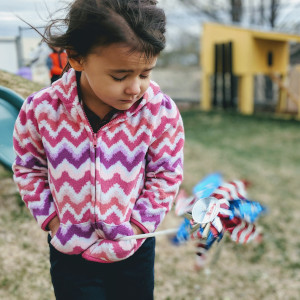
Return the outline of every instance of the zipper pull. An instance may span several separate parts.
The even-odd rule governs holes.
[[[97,146],[97,134],[95,133],[93,133],[93,147],[96,148]]]

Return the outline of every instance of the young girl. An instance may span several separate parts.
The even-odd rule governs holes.
[[[67,50],[70,70],[51,86],[32,95],[25,101],[15,125],[14,146],[17,157],[13,167],[14,177],[24,201],[42,229],[49,232],[51,277],[57,299],[153,299],[154,279],[154,238],[144,239],[120,240],[124,236],[154,232],[169,210],[182,180],[183,152],[184,137],[181,117],[173,101],[160,91],[159,85],[150,80],[151,71],[155,67],[158,56],[165,46],[165,16],[154,0],[77,0],[71,3],[65,22],[65,34],[50,30],[58,24],[55,20],[46,31],[48,44],[53,47],[60,47]]]

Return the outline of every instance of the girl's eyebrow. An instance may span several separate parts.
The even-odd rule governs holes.
[[[113,69],[111,70],[110,71],[110,72],[117,73],[132,73],[135,71],[131,69]],[[143,72],[151,71],[154,67],[154,66],[150,68],[148,68],[143,70]]]

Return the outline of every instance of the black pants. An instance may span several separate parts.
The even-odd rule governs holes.
[[[56,299],[61,300],[117,300],[121,299],[126,300],[152,300],[154,288],[154,268],[155,246],[155,238],[148,238],[135,254],[127,259],[119,262],[111,263],[100,263],[88,261],[84,259],[79,255],[68,255],[58,252],[49,242],[50,248],[50,271]],[[50,235],[47,240],[50,241]]]

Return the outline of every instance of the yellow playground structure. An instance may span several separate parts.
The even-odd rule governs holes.
[[[239,111],[243,114],[253,114],[254,110],[254,76],[258,74],[268,75],[279,88],[279,97],[277,105],[277,112],[284,112],[287,105],[287,98],[297,106],[297,118],[300,118],[300,95],[292,91],[287,84],[287,79],[289,67],[289,46],[291,41],[300,42],[300,36],[280,33],[251,30],[238,27],[212,23],[206,23],[203,27],[203,32],[201,44],[202,90],[201,108],[206,111],[211,109],[216,97],[216,83],[212,79],[216,80],[216,74],[220,72],[223,74],[222,88],[224,98],[225,92],[225,74],[231,74],[229,81],[232,83],[233,77],[238,78],[237,106]],[[232,89],[230,102],[232,101]]]

